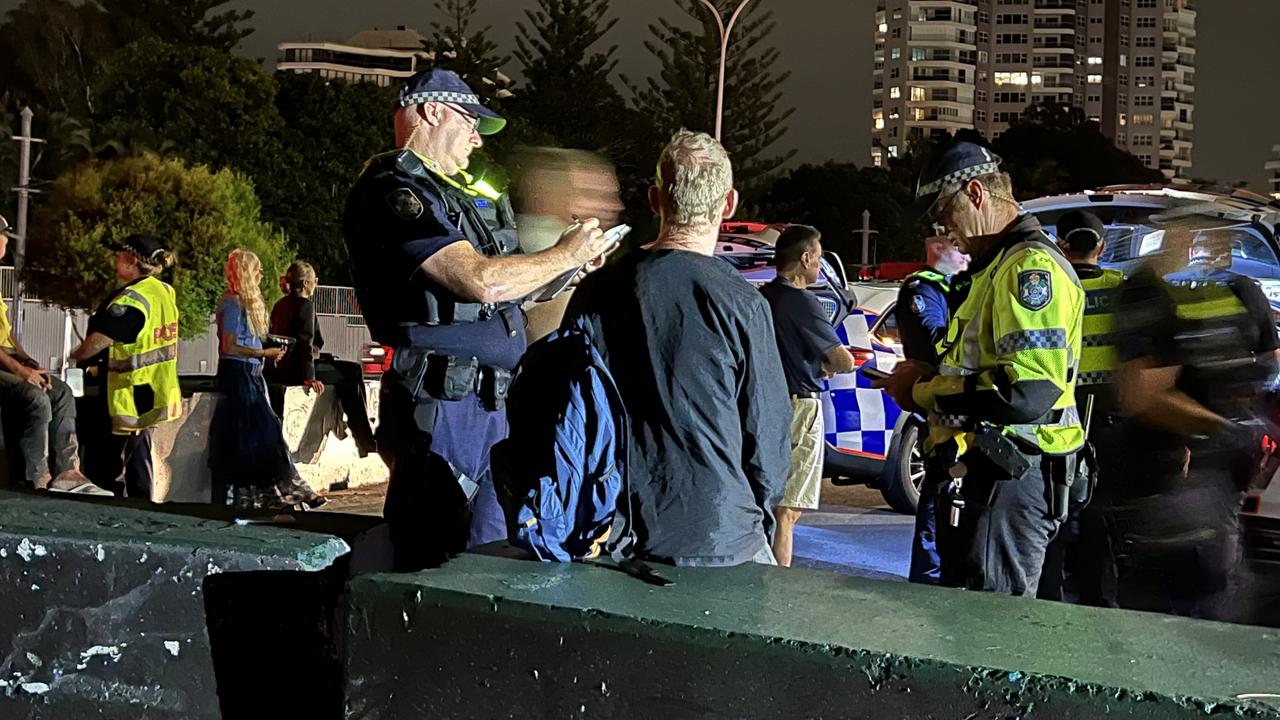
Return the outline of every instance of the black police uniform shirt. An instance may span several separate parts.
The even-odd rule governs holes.
[[[1126,281],[1119,294],[1119,306],[1116,314],[1117,346],[1121,363],[1148,357],[1162,367],[1192,365],[1196,359],[1187,357],[1176,341],[1183,324],[1178,319],[1176,305],[1165,282],[1147,268],[1142,268]],[[1165,489],[1170,479],[1180,476],[1186,459],[1187,440],[1180,435],[1130,422],[1125,437],[1126,446],[1138,453],[1144,462],[1144,478],[1133,478],[1134,482],[1144,486],[1131,488],[1134,494],[1151,494]],[[1268,301],[1255,282],[1232,273],[1214,274],[1214,279],[1231,283],[1247,313],[1233,321],[1243,345],[1256,353],[1274,350],[1279,346]],[[1196,379],[1193,372],[1181,372],[1175,387],[1213,411],[1218,403],[1218,395],[1222,388]]]
[[[685,564],[731,564],[749,561],[765,545],[765,532],[772,533],[772,510],[781,496],[790,467],[790,406],[768,306],[761,294],[722,259],[688,252],[639,250],[588,276],[574,293],[565,314],[566,324],[579,316],[587,322],[620,391],[630,421],[631,443],[629,477],[633,522],[641,551]]]
[[[780,275],[759,290],[770,306],[774,332],[788,389],[791,395],[807,395],[821,392],[823,362],[827,354],[841,343],[816,297],[806,289],[797,287]]]
[[[343,223],[356,295],[374,341],[393,347],[411,345],[447,355],[478,358],[479,364],[514,369],[526,347],[523,323],[516,322],[512,328],[500,315],[476,322],[426,325],[424,294],[428,288],[444,298],[453,295],[425,276],[422,264],[445,247],[460,242],[470,242],[459,228],[459,218],[452,217],[432,180],[415,174],[399,160],[401,153],[391,153],[374,158],[359,178],[348,196]]]
[[[113,293],[99,305],[89,319],[87,326],[87,334],[98,333],[104,335],[115,343],[130,343],[135,341],[145,325],[146,320],[142,311],[136,308],[110,304],[124,289],[141,280],[129,284]],[[93,372],[87,374],[85,382],[105,386],[109,349],[105,349],[80,364],[84,368],[94,368]]]
[[[947,294],[933,282],[917,277],[906,282],[900,290],[894,312],[905,358],[935,365],[939,362],[937,346],[946,337],[949,314]]]

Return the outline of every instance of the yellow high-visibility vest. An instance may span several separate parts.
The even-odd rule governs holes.
[[[1075,386],[1081,352],[1084,292],[1071,265],[1033,219],[1025,218],[1014,227],[1003,251],[985,268],[973,274],[970,293],[952,317],[938,376],[917,383],[912,392],[917,404],[929,411],[930,436],[926,445],[930,448],[955,440],[960,456],[970,447],[973,429],[979,422],[995,426],[1049,454],[1060,455],[1076,451],[1084,444],[1084,432],[1075,401]],[[998,417],[1023,415],[1028,406],[1049,408],[1047,415],[1011,421]]]
[[[181,417],[181,393],[177,374],[178,318],[174,288],[153,277],[147,277],[121,290],[108,306],[120,306],[140,310],[145,318],[143,328],[133,343],[115,343],[110,347],[107,380],[108,401],[114,434],[127,434],[147,429]]]

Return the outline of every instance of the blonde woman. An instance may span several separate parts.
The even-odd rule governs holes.
[[[267,315],[261,291],[262,267],[259,258],[249,250],[236,249],[229,255],[226,267],[227,292],[217,311],[217,322],[220,345],[217,384],[222,397],[214,415],[211,428],[209,465],[212,471],[215,502],[224,498],[239,508],[314,508],[324,503],[324,498],[316,494],[298,474],[292,462],[279,421],[270,406],[262,374],[263,362],[277,362],[286,353],[283,348],[263,348],[262,339],[267,333]]]

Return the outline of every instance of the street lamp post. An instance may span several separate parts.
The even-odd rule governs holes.
[[[720,50],[721,48],[717,93],[715,136],[716,140],[721,140],[723,116],[724,94],[726,74],[727,50],[730,34],[740,15],[751,0],[741,0],[726,26],[719,10],[711,0],[700,0],[712,13],[720,33]]]

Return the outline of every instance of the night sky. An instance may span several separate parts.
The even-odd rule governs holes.
[[[1246,180],[1259,192],[1267,189],[1263,167],[1273,145],[1280,144],[1280,97],[1274,77],[1280,66],[1280,3],[1275,0],[1200,0],[1199,9],[1194,175],[1225,181]],[[797,162],[818,162],[830,159],[868,164],[873,0],[753,0],[757,5],[775,7],[778,24],[775,40],[782,53],[778,68],[793,71],[784,89],[784,101],[795,106],[790,132],[780,143],[798,149]],[[342,40],[365,28],[407,25],[427,34],[434,11],[431,0],[235,0],[230,6],[255,9],[255,33],[242,44],[242,53],[275,62],[278,42],[306,40]],[[684,14],[669,0],[613,0],[614,10],[620,21],[605,41],[619,46],[620,71],[634,77],[654,72],[657,66],[641,44],[650,37],[646,26],[660,14],[676,19]],[[504,48],[514,47],[515,23],[536,0],[481,0],[480,21],[493,26],[494,39]],[[0,0],[0,11],[14,7],[19,0]],[[512,61],[506,71],[519,79],[518,62]]]

